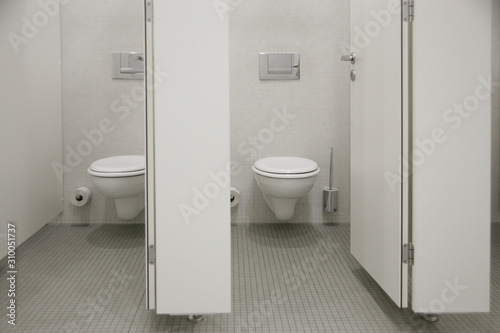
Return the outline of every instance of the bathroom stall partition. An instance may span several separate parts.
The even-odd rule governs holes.
[[[364,268],[399,307],[411,307],[415,313],[489,312],[490,266],[490,196],[491,36],[491,0],[417,0],[413,1],[351,0],[351,49],[344,59],[351,63],[351,252]],[[411,272],[411,304],[408,299],[409,272]]]
[[[351,251],[359,262],[396,304],[422,313],[481,312],[489,310],[490,144],[490,37],[491,0],[443,0],[438,3],[432,0],[351,0],[351,48],[344,57],[351,69]],[[229,115],[228,18],[220,17],[211,2],[201,0],[185,1],[145,1],[147,46],[147,194],[147,238],[148,307],[161,314],[189,314],[226,313],[231,311],[231,283],[229,181]],[[408,281],[411,272],[412,278],[412,299],[410,304]]]
[[[59,20],[59,15],[54,15],[39,29],[30,21],[20,19],[46,16],[37,1],[20,0],[18,1],[0,1],[0,30],[2,37],[0,52],[2,59],[0,66],[0,99],[1,103],[0,134],[0,154],[2,158],[0,169],[1,176],[0,187],[0,214],[1,218],[0,237],[0,260],[7,255],[7,239],[12,240],[19,246],[63,211],[63,181],[62,176],[68,162],[63,160],[61,84],[61,34]]]
[[[146,0],[147,106],[147,192],[148,196],[147,215],[147,237],[148,307],[160,314],[188,314],[229,313],[231,309],[231,262],[229,168],[229,50],[228,21],[220,19],[211,1],[200,0],[182,1],[156,1]]]

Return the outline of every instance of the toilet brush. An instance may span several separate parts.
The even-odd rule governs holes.
[[[326,212],[336,212],[338,208],[338,189],[333,187],[334,176],[333,155],[334,150],[333,147],[331,148],[330,161],[329,185],[329,186],[323,188],[323,207]]]

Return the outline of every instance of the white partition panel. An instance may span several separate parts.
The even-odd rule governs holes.
[[[461,312],[481,312],[489,310],[490,221],[490,136],[491,88],[491,0],[416,0],[413,34],[413,234],[415,253],[412,284],[412,307],[415,312],[434,313]]]
[[[402,182],[401,161],[403,153],[403,140],[407,133],[403,133],[403,108],[402,85],[402,44],[403,38],[401,8],[396,2],[385,0],[351,0],[351,52],[356,53],[355,64],[351,64],[351,70],[356,72],[355,81],[351,81],[351,118],[350,122],[351,138],[351,253],[396,304],[401,307],[407,307],[406,281],[407,277],[407,265],[402,265],[402,243],[406,241],[407,219],[403,217],[403,211],[407,209],[402,200],[407,183]],[[375,21],[373,12],[385,17],[384,27]],[[375,28],[379,33],[368,38],[365,32]]]
[[[231,311],[230,213],[229,200],[229,79],[228,22],[220,19],[211,1],[199,0],[182,1],[172,0],[155,1],[153,11],[155,84],[154,107],[156,258],[156,313],[181,314],[225,313]]]
[[[58,11],[59,5],[44,7],[38,1],[18,0],[14,1],[0,1],[0,57],[0,157],[0,259],[7,254],[6,235],[8,221],[17,225],[16,238],[18,246],[61,212],[63,207],[62,196],[62,112],[61,89],[61,50],[60,25]]]
[[[145,254],[146,264],[146,307],[151,310],[156,308],[156,268],[154,260],[154,253],[148,250],[155,247],[155,175],[154,140],[155,136],[154,127],[154,70],[149,69],[154,67],[153,37],[152,8],[153,5],[152,0],[144,0],[144,12],[145,18],[144,22],[145,42],[145,64],[146,68],[145,75],[146,99],[145,103],[146,115],[145,127],[146,159],[146,194],[145,217],[145,231],[146,237],[145,246],[146,250]]]

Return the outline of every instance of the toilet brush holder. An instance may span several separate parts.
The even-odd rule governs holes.
[[[333,160],[334,148],[332,147],[330,151],[330,163],[329,182],[329,186],[323,188],[323,209],[327,212],[336,212],[338,208],[338,188],[333,187],[334,181],[334,169]]]
[[[327,212],[336,212],[338,208],[338,189],[336,188],[324,187],[323,190],[323,209]]]

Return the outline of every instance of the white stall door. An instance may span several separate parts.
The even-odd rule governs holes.
[[[398,306],[406,306],[406,294],[407,269],[402,265],[403,221],[403,186],[401,177],[402,143],[403,138],[402,115],[402,24],[401,7],[392,5],[395,1],[379,0],[351,0],[351,52],[355,53],[355,63],[351,65],[351,70],[355,71],[355,80],[351,84],[351,252],[360,263]]]

